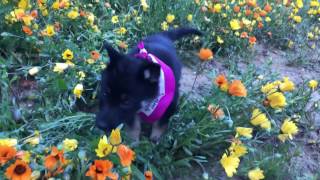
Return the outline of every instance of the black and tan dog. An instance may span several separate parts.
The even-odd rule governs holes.
[[[96,124],[99,128],[108,132],[118,126],[119,124],[124,123],[129,127],[129,134],[133,139],[138,140],[140,131],[140,118],[152,123],[152,130],[150,139],[157,142],[167,126],[169,118],[174,114],[177,108],[177,104],[179,95],[179,81],[181,74],[181,63],[177,55],[173,42],[185,36],[194,34],[201,35],[200,31],[190,28],[180,28],[175,30],[162,32],[146,37],[138,46],[131,49],[128,54],[123,54],[115,50],[112,46],[107,43],[104,44],[104,47],[107,51],[110,58],[110,62],[108,66],[102,73],[101,89],[99,98],[100,102],[100,110],[97,115],[96,120]]]

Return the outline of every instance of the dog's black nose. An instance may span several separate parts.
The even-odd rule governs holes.
[[[106,121],[107,120],[104,120],[102,116],[100,115],[102,114],[97,114],[95,123],[96,127],[97,127],[102,130],[105,131],[107,131],[108,127],[108,125]]]

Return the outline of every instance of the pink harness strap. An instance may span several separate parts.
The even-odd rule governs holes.
[[[164,114],[170,105],[174,97],[175,91],[175,79],[174,74],[171,68],[158,58],[154,55],[147,52],[148,51],[144,48],[144,44],[145,43],[141,42],[137,45],[140,50],[140,52],[139,53],[135,55],[135,57],[146,60],[151,61],[160,65],[161,68],[159,80],[159,90],[157,95],[154,99],[147,101],[142,102],[142,106],[138,113],[141,118],[142,119],[147,122],[152,123],[160,119]]]

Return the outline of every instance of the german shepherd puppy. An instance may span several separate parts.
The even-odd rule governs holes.
[[[138,46],[131,49],[128,54],[123,54],[114,49],[111,45],[105,42],[103,47],[107,50],[110,60],[109,66],[102,72],[101,88],[99,94],[100,110],[97,114],[96,119],[96,126],[101,129],[107,132],[115,128],[122,123],[127,125],[130,136],[135,140],[139,140],[140,126],[140,119],[144,119],[148,122],[152,122],[152,131],[150,137],[152,141],[158,141],[168,124],[168,120],[176,112],[179,95],[179,82],[181,74],[181,63],[174,47],[174,41],[188,35],[202,35],[201,31],[191,28],[180,28],[174,30],[162,32],[148,36],[140,42]],[[149,114],[152,119],[148,119]]]

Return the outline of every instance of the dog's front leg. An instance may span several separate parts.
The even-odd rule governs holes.
[[[168,124],[166,123],[164,124],[158,121],[154,123],[153,123],[152,127],[152,131],[150,137],[151,141],[155,142],[153,143],[158,143],[162,135],[166,130],[168,126]]]
[[[126,124],[128,125],[127,128],[127,133],[130,139],[131,138],[133,141],[138,142],[139,140],[139,138],[141,130],[141,122],[139,117],[137,116],[135,116],[134,121],[130,123]]]

